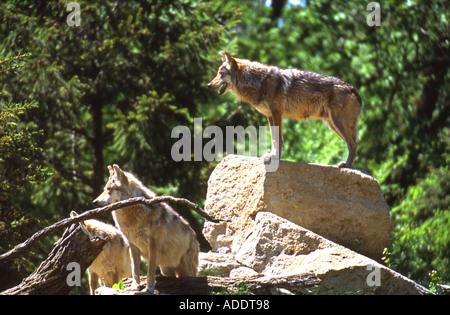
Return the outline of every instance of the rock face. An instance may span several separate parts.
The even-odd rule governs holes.
[[[278,170],[272,173],[266,173],[263,161],[259,158],[230,155],[222,160],[211,175],[208,184],[208,191],[205,209],[211,216],[232,222],[212,226],[208,224],[205,230],[214,249],[230,245],[233,252],[240,247],[239,240],[245,239],[245,235],[241,237],[240,233],[248,233],[254,223],[253,217],[260,211],[271,212],[326,238],[376,260],[380,261],[384,248],[390,245],[390,236],[392,229],[389,214],[389,210],[377,181],[373,178],[357,170],[349,169],[341,169],[331,166],[304,164],[281,161]]]
[[[250,267],[259,273],[273,276],[311,273],[320,279],[320,285],[317,292],[330,293],[401,294],[426,294],[427,290],[414,282],[371,259],[357,253],[324,238],[310,231],[271,213],[265,212],[259,212],[255,218],[255,228],[242,244],[235,257],[236,261]]]
[[[430,292],[412,281],[375,261],[380,259],[384,248],[390,244],[391,226],[388,207],[384,201],[383,195],[375,179],[356,170],[339,169],[335,167],[281,162],[277,171],[273,173],[266,173],[262,159],[231,155],[223,159],[210,176],[205,211],[213,217],[225,220],[220,223],[205,222],[204,233],[214,252],[201,256],[201,266],[215,265],[213,261],[219,261],[220,275],[234,277],[250,277],[260,274],[271,277],[310,274],[319,279],[318,292],[329,293],[423,294]],[[202,273],[207,274],[206,266]]]

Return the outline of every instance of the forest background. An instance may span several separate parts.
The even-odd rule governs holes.
[[[336,76],[358,88],[363,104],[358,133],[360,151],[353,167],[366,171],[379,181],[390,208],[394,228],[393,243],[386,254],[386,263],[395,270],[417,281],[431,281],[430,274],[441,283],[450,283],[450,130],[450,9],[447,1],[379,1],[380,26],[372,25],[376,18],[366,1],[215,0],[211,1],[75,1],[80,7],[80,26],[73,25],[68,1],[29,1],[7,0],[0,5],[0,253],[6,252],[41,228],[69,216],[71,209],[80,212],[93,208],[92,201],[102,189],[108,176],[107,165],[115,163],[134,174],[157,193],[183,197],[204,205],[208,178],[218,161],[173,161],[171,130],[180,124],[193,130],[193,118],[202,118],[203,126],[265,126],[266,118],[230,94],[220,98],[206,87],[220,64],[220,52],[228,51],[239,57],[287,68],[295,68]],[[284,119],[284,159],[304,163],[312,162],[335,165],[346,158],[347,150],[344,142],[320,121],[301,122]],[[9,264],[0,267],[0,290],[16,285],[45,258],[57,236],[53,236],[40,243],[32,252]],[[200,234],[203,219],[188,209],[176,208]],[[208,250],[208,244],[201,238],[202,250]]]

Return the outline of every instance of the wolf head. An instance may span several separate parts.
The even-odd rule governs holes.
[[[239,69],[237,61],[226,51],[225,54],[221,56],[222,60],[222,63],[218,70],[217,74],[208,85],[209,88],[214,89],[221,87],[219,91],[218,90],[218,95],[223,95],[231,89],[233,85],[233,76],[235,72]]]
[[[90,220],[83,221],[84,225],[90,233],[95,235],[97,236],[101,236],[107,240],[108,236],[105,232],[106,231],[110,231],[114,232],[110,234],[115,234],[120,233],[116,228],[111,225],[108,224],[94,219],[88,219]],[[70,217],[73,217],[78,216],[78,212],[72,211],[71,210]]]
[[[127,174],[121,170],[119,166],[114,164],[112,167],[108,165],[108,169],[110,173],[110,176],[104,188],[104,191],[93,201],[94,205],[99,206],[104,206],[118,201],[127,199],[131,197],[128,189],[129,183]]]
[[[114,164],[112,167],[108,165],[108,168],[110,175],[102,193],[93,201],[94,205],[99,206],[104,206],[119,201],[135,197],[144,197],[150,199],[155,197],[156,195],[153,191],[147,188],[136,178],[130,173],[122,171],[118,165]]]

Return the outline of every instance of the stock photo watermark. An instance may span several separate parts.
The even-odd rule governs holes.
[[[366,282],[367,286],[372,288],[375,287],[380,287],[381,285],[381,272],[380,268],[374,265],[370,265],[370,263],[366,268],[366,270],[371,271],[368,275],[366,279]]]
[[[69,287],[77,286],[81,286],[81,268],[78,262],[71,262],[67,265],[66,269],[67,271],[71,271],[66,278],[66,282]]]
[[[211,125],[203,129],[203,122],[201,118],[194,118],[193,138],[190,129],[186,126],[176,126],[171,133],[171,139],[180,139],[174,143],[171,149],[171,156],[173,160],[177,162],[182,161],[219,161],[223,158],[224,152],[224,147],[227,154],[235,154],[235,138],[236,140],[236,154],[241,155],[245,155],[246,149],[246,144],[248,144],[248,151],[251,156],[258,156],[258,152],[267,152],[267,126],[261,126],[257,128],[254,126],[249,126],[245,128],[242,126],[225,126],[225,135],[220,127]],[[273,172],[278,169],[279,159],[274,156],[270,158],[265,159],[266,172]],[[278,137],[278,127],[271,127],[271,132],[274,137]],[[204,144],[203,139],[211,139]]]
[[[76,2],[69,2],[66,7],[66,11],[71,11],[68,15],[66,19],[66,22],[68,26],[80,26],[81,24],[81,10],[80,5]]]
[[[367,15],[366,19],[367,25],[372,27],[375,26],[381,26],[381,13],[380,4],[377,2],[369,2],[366,8],[366,11],[372,11]]]

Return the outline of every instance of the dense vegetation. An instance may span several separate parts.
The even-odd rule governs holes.
[[[385,1],[380,4],[381,26],[369,26],[367,4],[360,1],[235,1],[105,1],[101,3],[80,0],[80,26],[68,26],[67,18],[70,12],[65,1],[22,1],[8,0],[0,4],[0,204],[0,252],[5,252],[39,228],[69,215],[71,210],[83,211],[92,208],[91,201],[102,190],[107,174],[107,165],[115,163],[130,171],[158,193],[184,197],[202,204],[205,198],[207,180],[216,163],[203,161],[175,162],[170,155],[173,142],[171,131],[175,126],[183,125],[193,130],[193,118],[203,118],[203,126],[266,125],[265,118],[229,94],[220,98],[206,87],[220,63],[219,52],[228,51],[240,57],[288,68],[292,67],[336,76],[358,88],[363,101],[362,113],[359,125],[359,154],[353,167],[366,170],[380,182],[390,208],[395,229],[388,263],[394,269],[416,280],[430,281],[429,274],[434,269],[442,282],[450,283],[450,177],[449,172],[450,152],[450,7],[443,1]],[[284,136],[285,144],[284,158],[295,161],[335,164],[347,157],[346,145],[320,121],[300,122],[285,120]],[[0,289],[11,286],[32,270],[49,249],[50,241],[36,249],[33,254],[0,269]],[[186,209],[180,211],[200,231],[202,222],[200,218]]]

